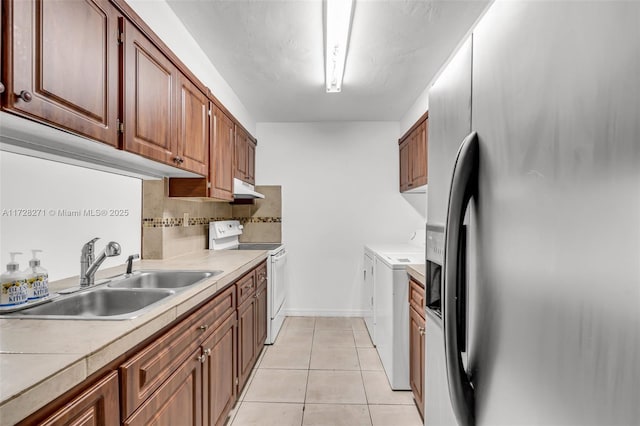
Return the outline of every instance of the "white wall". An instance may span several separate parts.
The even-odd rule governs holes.
[[[397,139],[399,130],[397,122],[324,122],[320,123],[257,123],[257,145],[256,178],[258,184],[282,185],[282,236],[288,250],[289,296],[288,309],[291,314],[322,315],[358,315],[362,313],[361,296],[363,245],[367,243],[394,242],[406,242],[415,230],[424,227],[424,211],[418,211],[402,197],[398,190],[399,158]]]
[[[255,121],[233,90],[223,78],[184,26],[178,17],[164,0],[126,0],[131,7],[160,38],[181,60],[212,92],[249,132],[255,135]]]
[[[99,252],[109,240],[119,242],[122,248],[122,255],[106,259],[102,267],[124,263],[129,254],[140,253],[141,229],[141,180],[6,152],[0,151],[0,257],[3,271],[9,259],[8,251],[24,252],[18,258],[21,269],[27,268],[32,249],[41,249],[42,266],[49,270],[50,281],[78,275],[81,249],[84,243],[95,237],[102,237],[95,245]],[[84,209],[107,210],[107,216],[93,217],[85,215]],[[61,216],[60,210],[79,210],[80,216]],[[113,209],[123,210],[124,216],[108,216]],[[32,209],[33,216],[24,216],[25,212],[15,212],[19,209]]]
[[[400,121],[400,133],[398,137],[402,136],[428,109],[429,105],[429,100],[428,96],[431,85],[431,82],[423,91],[412,105],[403,116]]]

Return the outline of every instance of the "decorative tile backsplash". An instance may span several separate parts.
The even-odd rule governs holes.
[[[168,180],[143,181],[142,236],[142,259],[163,259],[194,251],[208,248],[208,224],[213,221],[234,219],[240,221],[245,227],[243,234],[240,238],[240,242],[281,242],[282,213],[281,208],[281,186],[257,186],[256,190],[264,194],[266,198],[255,200],[254,204],[233,204],[222,202],[197,201],[168,197]],[[188,226],[184,226],[184,213],[189,215]]]
[[[209,218],[203,217],[205,218],[189,218],[188,226],[207,225],[211,222],[225,220],[239,220],[241,224],[245,225],[248,223],[281,223],[281,217],[234,217],[230,218],[226,217],[215,217]],[[163,218],[143,218],[142,223],[143,227],[159,228],[168,227],[182,227],[184,223],[184,218],[172,217],[167,217]]]

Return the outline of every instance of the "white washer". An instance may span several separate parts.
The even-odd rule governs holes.
[[[373,333],[369,330],[381,360],[392,390],[410,390],[409,373],[409,315],[408,292],[408,275],[405,268],[409,264],[424,264],[425,260],[424,248],[411,244],[367,245],[365,253],[369,252],[375,254],[373,270],[373,313],[372,317]]]

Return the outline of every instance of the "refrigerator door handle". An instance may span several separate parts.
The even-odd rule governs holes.
[[[444,283],[443,317],[445,356],[450,399],[458,422],[466,426],[475,424],[475,396],[471,381],[464,368],[461,354],[462,350],[460,342],[466,322],[466,309],[462,309],[465,287],[463,266],[464,254],[461,250],[463,243],[463,223],[465,212],[471,197],[475,195],[477,189],[479,146],[476,132],[472,132],[463,141],[458,151],[452,175],[445,228]]]

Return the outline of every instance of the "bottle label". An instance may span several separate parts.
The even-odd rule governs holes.
[[[23,304],[27,302],[28,296],[28,285],[26,279],[20,279],[2,283],[2,287],[0,290],[0,306],[10,306]]]
[[[37,276],[30,277],[27,281],[28,295],[28,299],[31,300],[39,299],[45,297],[49,295],[48,282],[48,274],[37,274]]]

